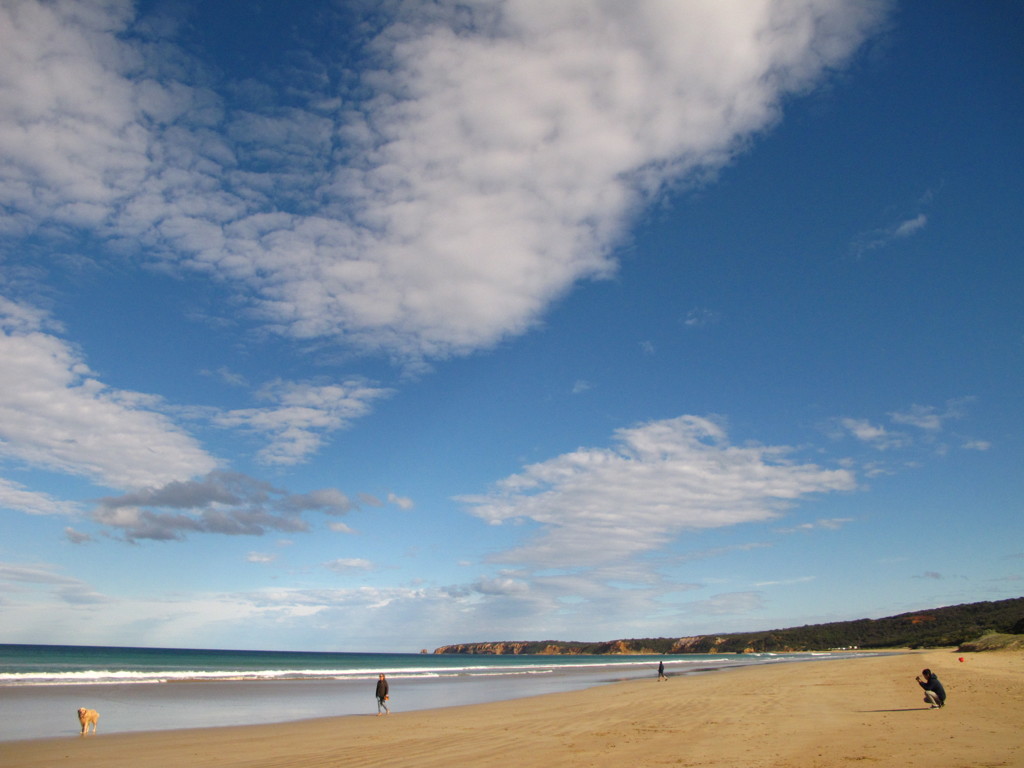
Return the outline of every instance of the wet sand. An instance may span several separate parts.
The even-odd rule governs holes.
[[[664,683],[650,679],[502,702],[413,712],[400,712],[401,690],[392,690],[393,715],[335,717],[272,725],[111,734],[92,735],[0,743],[0,764],[8,768],[51,768],[62,765],[78,768],[170,768],[216,766],[315,768],[319,766],[401,766],[408,768],[503,766],[515,768],[661,766],[825,768],[858,765],[964,768],[982,766],[1024,766],[1024,653],[959,654],[949,649],[888,656],[760,666],[671,678]],[[929,710],[913,678],[925,666],[938,673],[950,696],[944,709]]]

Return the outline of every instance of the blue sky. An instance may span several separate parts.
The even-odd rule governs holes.
[[[17,0],[0,9],[0,642],[411,652],[447,643],[504,639],[594,640],[766,629],[1020,596],[1024,590],[1022,410],[1024,186],[1024,10],[1015,2],[843,3],[830,0],[603,4],[589,2],[235,3]]]

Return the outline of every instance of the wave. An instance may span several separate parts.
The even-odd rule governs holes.
[[[375,679],[381,671],[393,679],[431,679],[469,677],[511,677],[594,671],[603,669],[632,671],[652,666],[651,658],[632,660],[593,660],[571,663],[561,660],[551,663],[479,664],[440,667],[436,666],[361,668],[333,668],[201,669],[116,669],[0,671],[0,686],[88,685],[193,682],[290,681],[330,680],[341,681],[365,681]],[[681,660],[665,659],[666,667],[699,668],[708,665],[730,665],[731,661],[719,657]]]

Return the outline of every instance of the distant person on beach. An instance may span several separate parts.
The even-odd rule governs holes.
[[[389,710],[386,703],[389,698],[389,686],[384,674],[381,673],[377,682],[375,695],[377,699],[378,709],[377,717],[382,714],[381,709],[386,714],[390,714]]]
[[[664,670],[664,662],[659,660],[658,673],[658,681],[667,680]]]
[[[924,669],[921,676],[915,678],[918,683],[925,692],[924,702],[930,704],[932,709],[943,707],[946,699],[946,693],[943,686],[936,675],[929,669]]]

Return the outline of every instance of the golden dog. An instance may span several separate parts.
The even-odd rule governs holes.
[[[98,722],[99,713],[93,709],[78,708],[78,717],[82,727],[81,734],[87,735],[90,723],[92,726],[92,731],[95,735]]]

